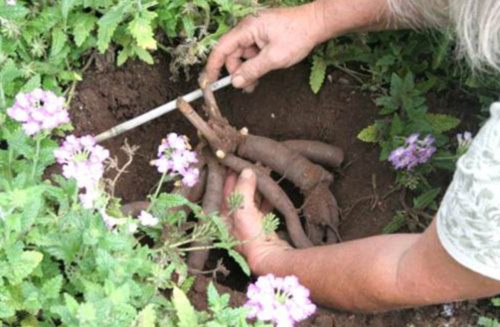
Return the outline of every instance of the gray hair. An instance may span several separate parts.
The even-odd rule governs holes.
[[[387,0],[390,13],[394,20],[416,26],[425,24],[426,26],[450,28],[456,34],[459,56],[467,58],[474,69],[483,69],[490,67],[500,71],[500,0]]]

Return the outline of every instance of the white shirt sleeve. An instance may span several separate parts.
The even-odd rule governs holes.
[[[496,280],[500,280],[500,103],[495,103],[490,108],[491,116],[474,139],[470,148],[457,162],[457,167],[453,180],[446,193],[437,214],[437,231],[439,239],[446,250],[457,262],[473,271]]]

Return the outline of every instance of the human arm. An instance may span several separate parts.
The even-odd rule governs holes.
[[[233,177],[229,178],[224,189],[227,195],[233,190],[244,195],[244,205],[231,216],[230,225],[233,235],[240,239],[250,241],[239,249],[247,259],[253,272],[260,276],[269,273],[277,275],[296,275],[304,285],[310,289],[314,300],[322,305],[353,311],[378,311],[491,296],[500,293],[500,282],[488,278],[474,272],[457,263],[443,248],[437,236],[435,222],[422,234],[402,234],[378,236],[337,244],[304,249],[294,249],[274,235],[265,239],[261,234],[261,224],[262,214],[255,208],[253,201],[255,190],[255,176],[246,170],[237,180]]]
[[[272,70],[289,67],[303,59],[310,53],[315,46],[329,39],[354,31],[367,31],[394,28],[389,19],[387,0],[318,0],[311,3],[291,8],[277,8],[263,10],[254,15],[249,15],[234,28],[222,37],[210,55],[206,67],[208,78],[212,81],[216,80],[222,67],[226,65],[229,72],[233,77],[233,86],[241,88],[250,86],[261,76]]]

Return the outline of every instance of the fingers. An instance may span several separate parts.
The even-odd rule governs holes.
[[[264,48],[258,55],[248,60],[240,65],[238,69],[234,72],[233,76],[232,81],[233,86],[237,88],[244,88],[253,84],[257,81],[257,79],[264,75],[270,71],[275,68],[275,60],[271,60],[271,58],[268,54],[268,49]]]
[[[238,177],[238,175],[234,172],[232,172],[227,175],[223,188],[223,200],[221,206],[220,212],[223,217],[227,216],[229,213],[228,197],[233,191],[235,187]]]
[[[242,55],[244,50],[255,45],[256,43],[252,35],[252,27],[244,20],[229,32],[220,38],[219,43],[215,46],[210,55],[207,62],[206,69],[208,80],[212,82],[216,81],[219,76],[220,71],[230,56],[236,57],[235,51],[241,51],[240,57]]]

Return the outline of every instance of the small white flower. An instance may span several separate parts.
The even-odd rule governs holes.
[[[155,217],[149,213],[145,211],[141,211],[140,215],[138,217],[142,225],[145,226],[153,227],[157,225],[159,223],[159,219]]]
[[[130,224],[128,226],[128,231],[132,234],[134,234],[138,229],[138,225],[134,223]]]

